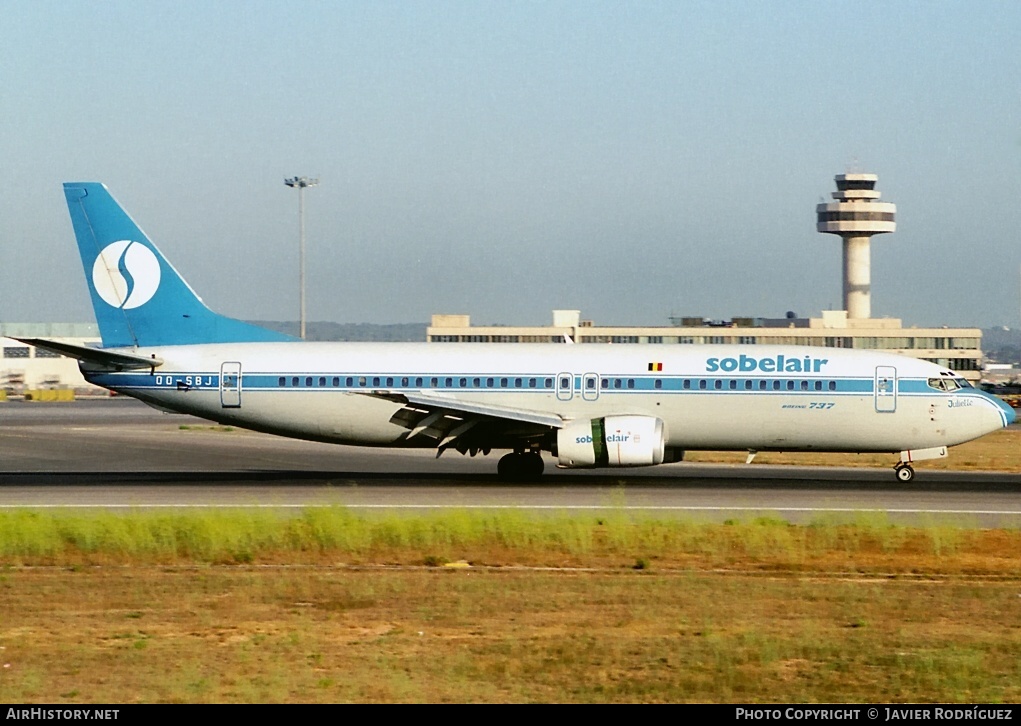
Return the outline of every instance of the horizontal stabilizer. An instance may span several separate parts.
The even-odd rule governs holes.
[[[139,355],[96,348],[59,341],[33,338],[13,338],[29,345],[97,365],[119,370],[144,369],[150,369],[163,365],[163,360],[154,356],[146,357]]]

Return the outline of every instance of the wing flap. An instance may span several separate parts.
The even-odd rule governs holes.
[[[436,441],[437,457],[451,447],[462,453],[482,451],[488,453],[496,430],[496,436],[527,441],[543,436],[546,431],[563,427],[566,421],[558,415],[511,407],[464,401],[445,396],[415,391],[372,390],[363,394],[403,404],[404,408],[394,413],[390,421],[409,429],[405,441],[421,436]]]
[[[445,396],[417,391],[400,392],[383,390],[375,390],[365,394],[422,408],[429,412],[450,412],[456,414],[475,416],[502,421],[511,421],[560,429],[567,423],[561,416],[532,410],[474,402],[470,402]]]

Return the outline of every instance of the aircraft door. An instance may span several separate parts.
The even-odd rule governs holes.
[[[587,373],[583,376],[582,389],[582,396],[585,401],[594,401],[598,400],[600,389],[600,382],[599,375],[595,373]]]
[[[221,404],[223,408],[237,408],[241,407],[241,362],[225,362],[221,364],[220,379],[220,392]]]
[[[563,372],[558,374],[556,381],[556,393],[558,400],[565,401],[572,400],[574,393],[574,377],[573,373]]]
[[[895,412],[897,404],[897,384],[896,369],[891,366],[876,366],[874,388],[875,394],[875,412]]]

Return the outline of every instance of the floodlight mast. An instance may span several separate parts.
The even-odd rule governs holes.
[[[300,339],[306,339],[306,299],[305,266],[305,230],[303,197],[305,188],[317,186],[319,182],[318,178],[296,177],[284,179],[285,185],[298,189],[299,197],[299,212],[300,276]]]

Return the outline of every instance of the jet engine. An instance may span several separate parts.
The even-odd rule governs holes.
[[[636,415],[621,415],[588,420],[573,421],[557,431],[557,446],[558,466],[565,468],[636,466],[647,466],[665,463],[665,426],[662,420],[655,417]],[[674,454],[669,460],[680,460]]]

